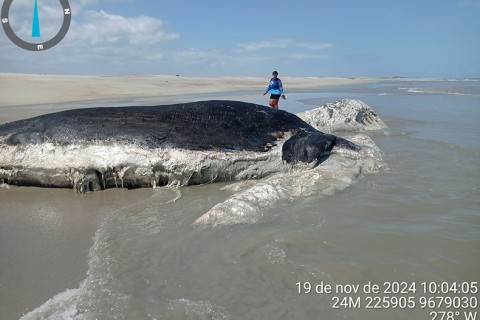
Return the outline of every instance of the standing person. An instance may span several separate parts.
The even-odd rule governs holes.
[[[269,104],[274,110],[278,110],[278,106],[279,98],[282,97],[283,99],[287,99],[286,98],[284,94],[282,81],[278,78],[278,73],[277,71],[273,71],[271,80],[267,89],[263,95],[266,95],[269,91],[271,95],[270,97]]]

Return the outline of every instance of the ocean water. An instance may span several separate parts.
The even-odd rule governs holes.
[[[226,200],[235,193],[230,182],[175,189],[108,190],[80,196],[69,190],[46,190],[31,188],[0,187],[0,219],[19,229],[24,220],[12,220],[9,206],[21,212],[16,201],[23,194],[33,200],[31,218],[40,220],[68,246],[68,232],[58,227],[56,211],[69,210],[98,219],[89,251],[75,259],[74,264],[85,264],[87,272],[80,280],[19,314],[25,313],[22,319],[452,319],[464,319],[478,311],[480,276],[480,81],[460,81],[400,79],[388,79],[378,82],[352,86],[330,87],[288,93],[288,100],[280,102],[280,107],[295,113],[338,99],[351,98],[366,102],[387,123],[388,129],[367,133],[382,151],[386,166],[378,172],[359,176],[351,185],[330,194],[299,196],[261,208],[261,216],[256,222],[214,227],[194,225],[194,221],[215,205]],[[1,266],[10,266],[22,259],[22,253],[14,251],[15,243],[0,247]],[[264,104],[266,100],[248,91],[230,96],[236,99]],[[15,283],[0,283],[0,291],[16,290]],[[4,228],[0,236],[4,242],[9,231]],[[44,201],[42,196],[47,194],[50,201]]]

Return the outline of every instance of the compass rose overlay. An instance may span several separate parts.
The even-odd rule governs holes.
[[[10,25],[9,12],[13,0],[4,0],[1,11],[1,22],[4,30],[7,36],[13,43],[22,48],[26,50],[33,51],[41,51],[49,49],[56,45],[64,38],[68,31],[70,26],[71,20],[71,9],[68,0],[59,0],[63,10],[63,22],[61,28],[55,36],[49,40],[41,43],[35,43],[26,41],[17,36],[13,30]]]

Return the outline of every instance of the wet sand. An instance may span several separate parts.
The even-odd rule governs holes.
[[[86,195],[75,193],[69,189],[46,189],[27,187],[4,187],[0,188],[0,271],[0,313],[3,319],[17,319],[23,314],[67,288],[76,288],[84,278],[88,267],[87,262],[89,249],[92,245],[94,235],[104,215],[138,199],[135,192],[118,192],[122,190],[108,190],[104,193],[94,193]]]

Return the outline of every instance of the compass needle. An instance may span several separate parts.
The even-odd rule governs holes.
[[[39,22],[38,9],[37,0],[35,0],[34,3],[34,11],[32,29],[32,37],[40,37],[40,26]]]

